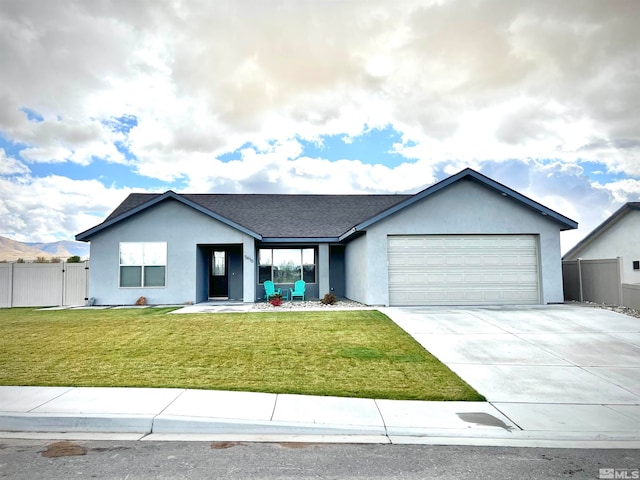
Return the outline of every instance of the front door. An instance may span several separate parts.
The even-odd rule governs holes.
[[[214,250],[211,254],[209,290],[209,297],[226,298],[228,297],[228,281],[227,254],[226,250]]]

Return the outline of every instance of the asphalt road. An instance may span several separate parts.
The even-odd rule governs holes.
[[[69,441],[55,441],[0,439],[0,477],[15,479],[170,479],[184,478],[203,479],[376,479],[587,479],[599,478],[600,468],[640,469],[640,450],[603,450],[441,446],[303,444],[288,443],[272,444],[219,442]],[[628,472],[626,478],[635,478],[633,472]]]

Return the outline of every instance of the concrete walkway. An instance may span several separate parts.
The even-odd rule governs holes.
[[[541,417],[540,404],[521,404],[507,414],[501,411],[502,405],[479,402],[438,402],[400,401],[237,392],[172,389],[118,388],[0,387],[0,437],[23,438],[113,438],[139,440],[207,440],[348,442],[353,443],[436,444],[616,448],[640,448],[640,421],[603,406],[592,406],[590,421],[580,425],[557,418]],[[541,420],[527,428],[523,428],[532,418]]]
[[[446,308],[383,308],[385,313],[487,398],[488,402],[443,402],[399,401],[238,392],[173,389],[33,387],[0,387],[0,437],[77,438],[121,438],[151,440],[311,441],[316,442],[456,444],[475,445],[617,448],[640,448],[640,320],[604,310],[567,306],[456,309]]]

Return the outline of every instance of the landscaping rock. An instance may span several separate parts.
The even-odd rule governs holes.
[[[333,304],[322,304],[320,300],[306,301],[283,301],[281,305],[275,306],[267,302],[259,302],[254,304],[252,309],[261,311],[276,310],[298,310],[302,309],[325,310],[365,309],[371,308],[363,304],[350,300],[342,299]]]

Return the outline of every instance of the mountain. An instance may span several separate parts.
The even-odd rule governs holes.
[[[39,257],[43,257],[47,259],[58,258],[65,260],[69,257],[76,255],[84,259],[89,257],[89,244],[83,242],[67,241],[50,242],[50,243],[19,242],[5,237],[0,236],[0,261],[15,261],[20,258],[26,261],[34,261]]]
[[[64,240],[62,241],[47,243],[25,243],[25,245],[35,248],[62,258],[67,258],[76,255],[82,257],[80,258],[88,257],[89,253],[89,244],[85,242],[80,242]]]

